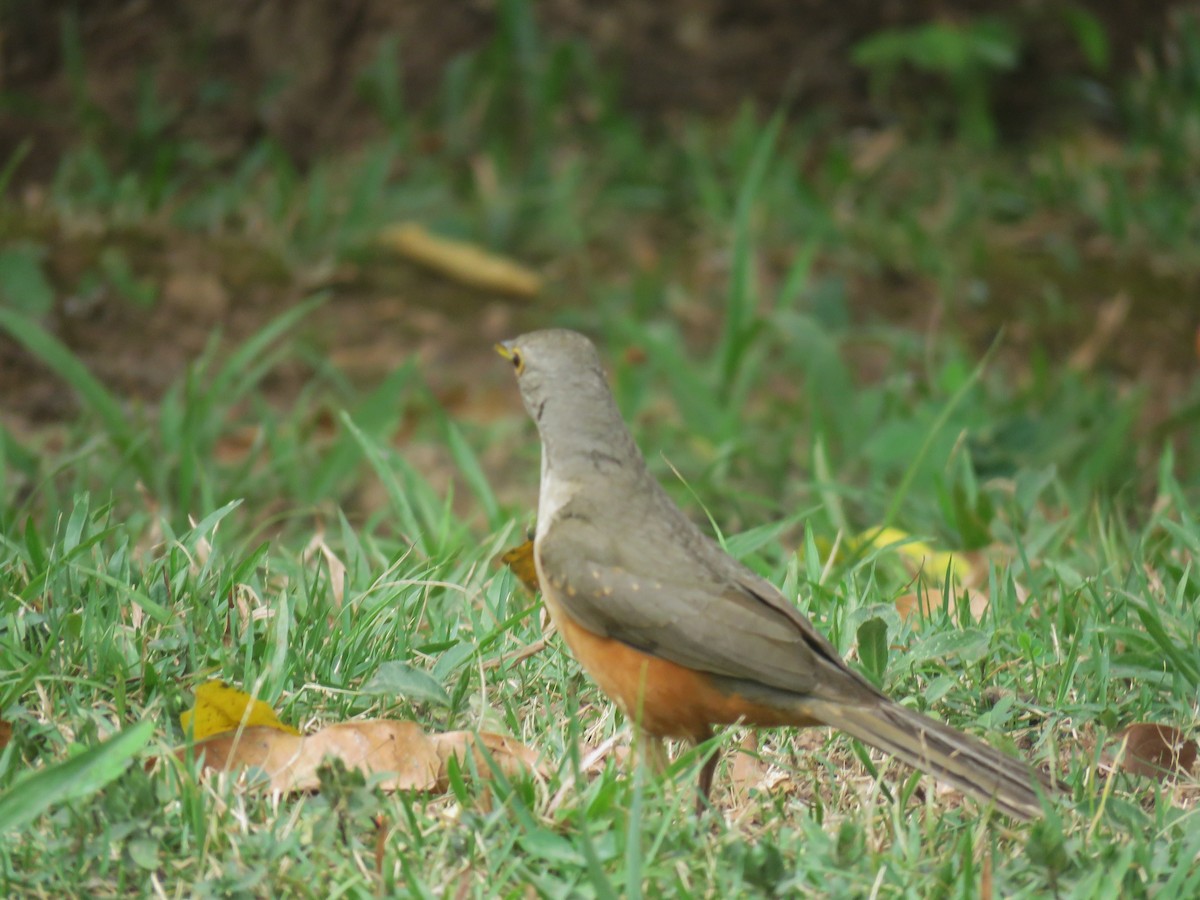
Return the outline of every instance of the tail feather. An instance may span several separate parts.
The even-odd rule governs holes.
[[[1050,792],[1051,787],[1046,779],[1023,762],[1001,753],[983,742],[929,717],[884,699],[874,706],[855,706],[811,699],[804,703],[805,711],[814,717],[898,758],[904,762],[1016,818],[1028,820],[1039,816],[1043,813],[1038,791]]]

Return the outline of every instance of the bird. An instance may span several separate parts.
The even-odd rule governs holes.
[[[497,352],[511,363],[525,408],[537,427],[541,444],[541,472],[533,554],[543,599],[554,625],[583,669],[634,725],[651,761],[665,760],[664,739],[682,739],[698,746],[713,737],[714,727],[738,724],[757,728],[831,726],[1021,821],[1041,817],[1050,782],[1021,760],[893,700],[844,662],[835,648],[774,585],[728,554],[676,505],[650,471],[615,402],[596,346],[584,334],[564,329],[544,329],[495,344]],[[697,811],[707,808],[719,755],[714,749],[700,766]]]

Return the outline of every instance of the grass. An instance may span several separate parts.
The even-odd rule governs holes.
[[[0,325],[78,395],[82,412],[51,435],[0,434],[0,715],[15,730],[0,758],[0,887],[6,895],[227,895],[704,896],[809,892],[840,896],[1038,896],[1191,896],[1200,884],[1196,778],[1160,785],[1098,770],[1103,741],[1130,721],[1163,721],[1195,734],[1200,674],[1197,532],[1200,410],[1193,385],[1157,432],[1138,427],[1146,396],[1036,350],[1029,360],[989,362],[954,329],[921,334],[903,325],[855,324],[853,282],[863,272],[922,279],[946,310],[966,316],[994,245],[1022,225],[1053,250],[1066,222],[1124,258],[1156,253],[1179,272],[1197,271],[1198,203],[1184,175],[1196,161],[1188,63],[1131,82],[1124,99],[1130,135],[1114,155],[1059,137],[1017,153],[902,139],[881,163],[821,122],[769,119],[748,108],[730,123],[687,122],[666,142],[617,107],[609,81],[578,48],[545,46],[524,3],[505,3],[497,45],[452,67],[431,119],[409,112],[384,55],[364,74],[390,135],[354,158],[325,159],[303,173],[267,144],[222,170],[195,147],[170,143],[153,91],[142,93],[137,133],[114,135],[86,100],[86,60],[74,39],[80,144],[65,160],[39,216],[6,198],[0,226],[23,239],[19,285],[53,242],[44,220],[94,216],[115,234],[216,232],[254,240],[295,277],[346,260],[371,265],[370,235],[401,216],[545,261],[583,301],[545,319],[588,329],[602,340],[618,399],[657,474],[697,520],[709,515],[731,550],[784,589],[844,653],[871,638],[861,663],[891,693],[1057,771],[1068,791],[1047,820],[1028,826],[988,818],[840,737],[764,734],[757,765],[772,787],[733,797],[730,756],[717,777],[728,819],[690,816],[694,753],[661,782],[608,756],[586,773],[581,757],[627,727],[557,642],[518,664],[511,655],[542,637],[537,605],[494,560],[523,537],[532,512],[500,489],[516,481],[531,498],[538,471],[533,431],[517,411],[490,422],[459,418],[439,405],[414,361],[373,385],[352,385],[302,335],[320,297],[231,342],[216,340],[154,407],[139,407],[102,384],[28,306],[0,305]],[[139,763],[176,745],[193,687],[215,676],[244,687],[305,728],[355,717],[410,716],[430,729],[477,728],[511,734],[544,754],[546,781],[454,779],[446,795],[385,795],[352,774],[330,772],[320,795],[272,800],[172,763],[149,775]],[[893,550],[846,551],[851,536],[886,522],[970,556],[987,606],[976,616],[929,572],[919,586]],[[424,671],[445,694],[381,695],[364,687],[392,661]],[[146,303],[132,250],[94,263],[119,302]],[[256,390],[278,365],[301,358],[313,369],[306,387],[283,405]],[[945,601],[917,619],[902,619],[895,601],[917,588]],[[408,451],[432,446],[455,476],[446,490]],[[341,584],[309,546],[317,535],[346,566]],[[641,264],[628,246],[650,236],[660,252]],[[419,152],[423,130],[443,137],[439,154]]]

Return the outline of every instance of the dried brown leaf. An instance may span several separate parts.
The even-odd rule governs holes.
[[[340,609],[344,601],[344,590],[347,567],[325,542],[323,530],[318,530],[303,551],[302,557],[306,563],[310,563],[318,553],[322,556],[328,568],[331,589],[336,609]]]
[[[379,236],[380,242],[400,255],[461,283],[485,290],[531,298],[541,290],[541,278],[536,272],[514,261],[483,250],[475,245],[434,235],[417,223],[408,223],[385,228]]]
[[[190,567],[192,572],[198,574],[208,560],[212,550],[212,546],[207,537],[201,536],[195,541],[195,547],[194,554],[190,561]],[[188,519],[190,525],[194,530],[198,524],[193,516],[189,514]]]
[[[1109,755],[1116,767],[1132,774],[1155,778],[1161,781],[1180,774],[1190,774],[1197,760],[1198,749],[1196,741],[1188,738],[1176,727],[1155,723],[1143,722],[1130,725],[1117,734],[1110,743]]]
[[[463,769],[467,769],[466,757],[469,752],[473,755],[475,770],[485,775],[491,771],[486,756],[490,756],[503,774],[509,777],[518,777],[528,772],[533,772],[546,776],[539,766],[538,754],[530,748],[511,738],[499,734],[484,732],[456,731],[433,735],[431,739],[439,762],[439,775],[438,788],[444,790],[446,786],[447,764],[451,758],[456,758]]]
[[[733,753],[729,777],[729,784],[733,809],[734,813],[749,803],[751,791],[762,789],[767,781],[769,766],[758,753],[758,739],[757,732],[750,730]]]
[[[278,792],[313,791],[318,787],[317,769],[326,757],[333,757],[366,774],[389,773],[384,789],[432,790],[437,783],[438,757],[428,737],[420,727],[411,721],[342,722],[307,736],[291,735],[268,728],[256,727],[221,734],[196,744],[195,753],[198,758],[202,756],[205,768],[232,772],[247,767],[260,769],[268,780],[268,789]]]
[[[474,752],[476,770],[485,775],[491,772],[482,751],[488,751],[504,773],[511,775],[537,770],[537,753],[510,738],[489,733],[453,732],[432,737],[413,721],[373,720],[334,724],[308,736],[291,735],[265,727],[253,727],[218,735],[196,744],[194,753],[207,769],[231,772],[249,767],[261,770],[267,780],[267,790],[283,793],[318,790],[317,770],[325,759],[332,757],[366,775],[386,775],[378,785],[385,790],[441,791],[447,783],[447,762],[452,756],[464,760],[468,752]]]

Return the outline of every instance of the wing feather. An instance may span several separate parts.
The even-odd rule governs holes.
[[[596,531],[584,517],[565,515],[539,541],[535,553],[544,572],[548,573],[559,602],[570,616],[584,628],[684,666],[723,677],[753,682],[788,693],[842,701],[874,701],[879,695],[870,684],[846,667],[830,643],[769,583],[721,552],[719,559],[728,561],[727,571],[716,571],[703,561],[715,558],[710,553],[694,554],[692,558],[660,560],[653,568],[628,566],[618,550],[594,539]],[[673,547],[687,547],[681,542],[672,542]]]

